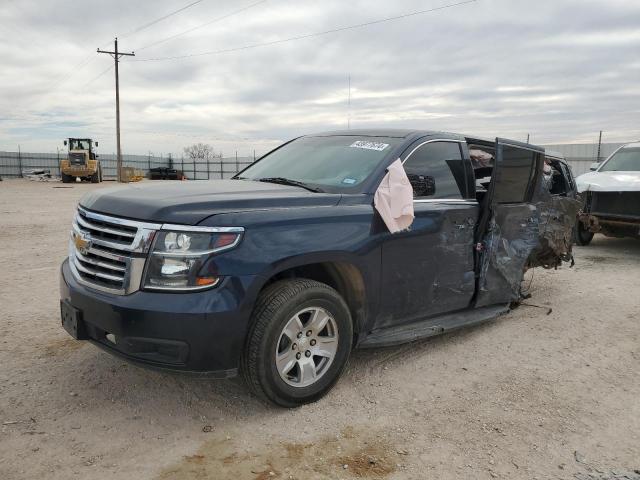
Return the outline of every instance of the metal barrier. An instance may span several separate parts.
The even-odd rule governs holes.
[[[199,159],[195,161],[189,158],[166,156],[142,155],[123,155],[123,166],[136,168],[143,171],[146,176],[151,168],[166,167],[182,171],[187,178],[199,180],[228,178],[241,170],[255,161],[255,157],[212,157],[208,159]],[[66,152],[54,153],[37,153],[0,151],[0,177],[21,177],[23,171],[35,169],[46,169],[56,176],[60,176],[59,162],[66,157]],[[592,144],[565,144],[543,145],[548,150],[558,151],[564,155],[576,176],[589,171],[591,164],[597,160],[598,143]],[[113,179],[117,178],[116,169],[116,154],[99,154],[104,179]],[[602,143],[601,148],[600,160],[603,160],[623,143]]]
[[[218,179],[229,178],[247,166],[253,163],[254,157],[216,157],[194,160],[181,157],[177,159],[170,156],[134,155],[123,155],[123,166],[142,170],[147,177],[150,169],[160,167],[173,168],[181,171],[189,179],[195,180]],[[40,153],[0,151],[0,176],[8,178],[23,176],[23,172],[33,170],[49,170],[53,176],[60,176],[60,160],[66,158],[66,154],[62,152],[58,154],[52,153]],[[99,154],[98,159],[101,163],[103,179],[115,179],[117,175],[117,162],[115,154]]]

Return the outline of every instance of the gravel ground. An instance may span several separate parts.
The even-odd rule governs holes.
[[[83,342],[74,342],[59,326],[58,268],[66,254],[69,225],[78,199],[87,191],[104,186],[6,180],[0,183],[0,334],[0,479],[95,479],[110,478],[212,479],[457,478],[587,479],[640,478],[640,241],[597,237],[589,247],[576,248],[576,266],[555,271],[536,270],[528,304],[495,321],[480,326],[401,347],[355,352],[345,374],[334,390],[320,402],[291,411],[267,407],[249,395],[240,380],[211,381],[138,369]]]

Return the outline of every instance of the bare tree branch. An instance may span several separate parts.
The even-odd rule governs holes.
[[[213,148],[210,144],[198,143],[184,148],[184,153],[192,160],[205,160],[218,157],[213,153]]]

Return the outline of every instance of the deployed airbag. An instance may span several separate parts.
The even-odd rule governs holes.
[[[375,207],[378,212],[391,233],[394,233],[405,230],[410,227],[414,219],[413,196],[413,190],[400,159],[398,159],[389,166],[386,174],[375,193],[374,200]]]

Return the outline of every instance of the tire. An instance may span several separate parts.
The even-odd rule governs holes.
[[[320,282],[304,279],[279,281],[267,287],[259,296],[252,315],[252,325],[249,332],[242,358],[241,369],[248,387],[261,399],[282,407],[290,408],[317,401],[331,389],[341,375],[350,354],[353,337],[353,328],[350,312],[343,298],[332,288]],[[299,337],[301,325],[303,334]],[[278,357],[282,360],[276,363]]]
[[[94,174],[90,176],[90,179],[91,183],[100,183],[101,181],[101,171],[99,165]]]
[[[63,183],[70,183],[75,180],[75,177],[68,175],[64,173],[61,173],[61,179]]]
[[[594,233],[589,231],[585,229],[581,221],[577,221],[573,231],[574,241],[576,245],[581,246],[587,246],[593,240]]]

